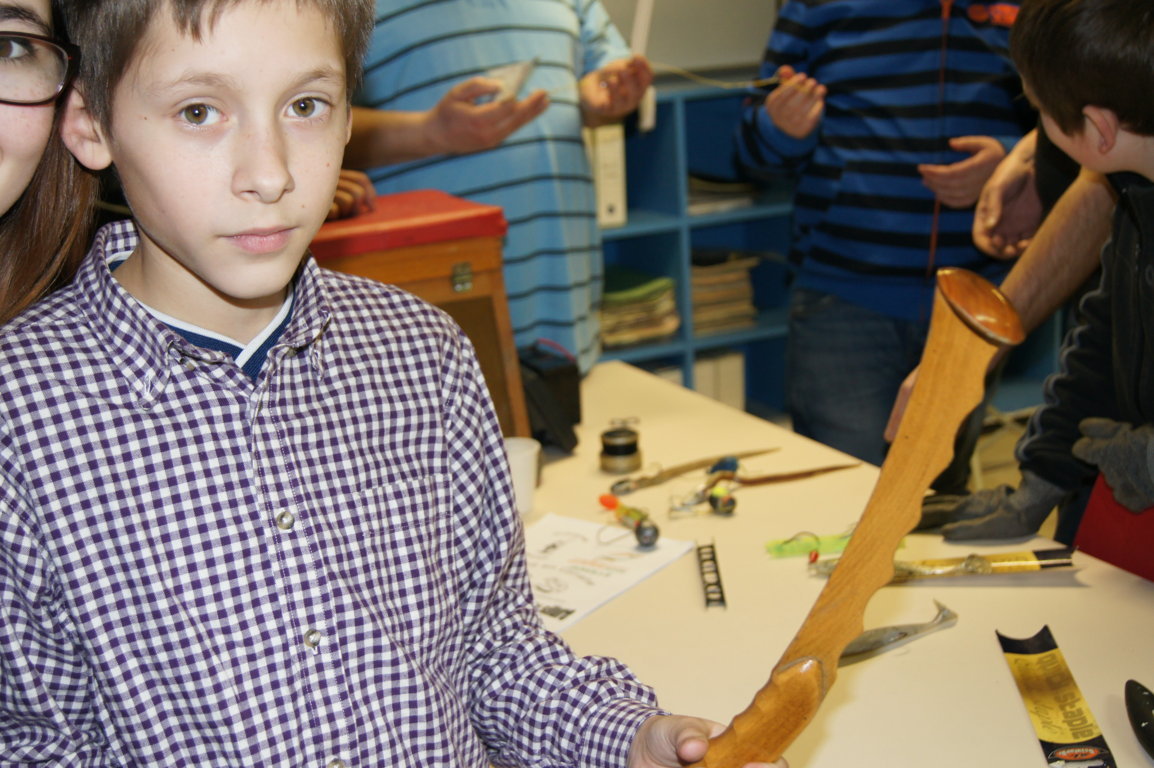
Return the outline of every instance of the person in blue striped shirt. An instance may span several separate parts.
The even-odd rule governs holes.
[[[546,337],[572,352],[586,371],[600,354],[598,308],[602,290],[601,244],[591,172],[582,140],[581,127],[619,120],[635,109],[653,77],[645,57],[633,56],[599,0],[518,1],[492,4],[473,0],[377,0],[377,25],[370,48],[346,166],[366,169],[381,194],[429,187],[503,208],[509,225],[504,251],[504,276],[516,342],[520,347]],[[520,63],[532,69],[518,92],[500,95],[500,83],[486,74]]]
[[[777,88],[749,102],[736,137],[742,162],[754,171],[797,175],[792,254],[798,270],[792,293],[787,359],[789,408],[796,431],[879,465],[885,456],[884,430],[895,394],[920,357],[928,328],[936,268],[962,266],[998,282],[1010,265],[981,253],[972,243],[973,206],[983,185],[1007,151],[1036,121],[1021,93],[1020,80],[1008,55],[1008,37],[1019,3],[966,0],[923,0],[912,2],[790,0],[782,8],[763,60],[762,75],[779,77]],[[935,486],[942,490],[964,490],[969,468],[963,460]],[[970,429],[971,441],[957,452],[968,457],[977,432]]]

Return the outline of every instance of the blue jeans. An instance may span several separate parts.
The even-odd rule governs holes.
[[[832,295],[795,287],[791,297],[789,333],[786,352],[788,406],[795,431],[868,462],[881,465],[888,449],[883,432],[902,381],[919,363],[928,332],[928,323],[895,319],[858,306]],[[969,461],[981,429],[985,407],[978,407],[959,434],[953,463],[932,485],[938,492],[964,493],[969,476]],[[994,388],[987,386],[987,398]]]

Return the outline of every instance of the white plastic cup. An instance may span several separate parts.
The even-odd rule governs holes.
[[[523,516],[529,515],[532,510],[534,492],[538,479],[539,460],[541,445],[536,439],[524,437],[506,437],[505,442],[514,492],[516,510]]]

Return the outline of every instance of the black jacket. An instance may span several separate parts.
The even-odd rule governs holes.
[[[1081,323],[1067,336],[1061,352],[1058,371],[1045,381],[1045,403],[1032,416],[1026,434],[1016,447],[1020,466],[1067,490],[1092,482],[1098,470],[1072,456],[1071,447],[1080,436],[1077,424],[1086,417],[1101,416],[1137,426],[1154,422],[1154,183],[1137,174],[1114,174],[1110,179],[1121,195],[1114,214],[1113,237],[1101,252],[1102,269],[1099,287],[1085,296],[1081,305]]]

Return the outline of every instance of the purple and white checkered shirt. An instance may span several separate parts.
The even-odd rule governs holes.
[[[110,277],[105,254],[135,247],[132,225],[122,222],[102,229],[75,282],[28,311],[0,334],[0,736],[0,765],[42,763],[57,766],[478,767],[493,763],[529,766],[624,766],[632,733],[655,710],[652,694],[615,660],[574,657],[562,641],[541,629],[533,607],[499,431],[469,343],[445,315],[395,288],[319,269],[310,258],[300,270],[294,315],[254,383],[226,355],[193,346],[148,314]]]

